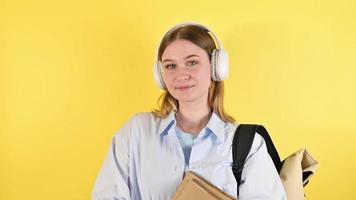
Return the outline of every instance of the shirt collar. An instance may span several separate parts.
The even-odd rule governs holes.
[[[222,120],[220,118],[215,112],[213,112],[206,126],[206,128],[210,130],[213,134],[215,134],[217,138],[221,141],[224,141],[225,133],[225,122]]]
[[[175,112],[173,111],[171,111],[167,117],[162,119],[160,125],[159,129],[159,133],[160,135],[164,133],[167,133],[170,128],[171,128],[174,123],[175,125]]]
[[[225,122],[222,120],[220,118],[215,112],[213,112],[207,124],[204,128],[205,129],[207,129],[213,133],[218,139],[222,141],[224,140],[225,126]],[[165,118],[162,119],[161,124],[159,128],[159,134],[169,133],[168,132],[172,126],[176,123],[175,114],[174,110],[173,112],[172,110],[169,115]]]

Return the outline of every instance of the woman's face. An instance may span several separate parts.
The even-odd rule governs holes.
[[[211,69],[208,55],[205,50],[204,50],[190,41],[179,39],[167,46],[162,55],[162,59],[163,79],[170,94],[181,103],[196,102],[202,102],[207,103],[209,88],[211,80]]]

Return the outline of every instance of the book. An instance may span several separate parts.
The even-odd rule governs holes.
[[[179,186],[172,199],[175,200],[237,200],[234,197],[226,193],[218,188],[195,173],[191,171],[187,171],[189,172],[186,172],[185,176],[182,182]]]

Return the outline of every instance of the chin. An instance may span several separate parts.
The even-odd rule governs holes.
[[[179,101],[177,102],[187,103],[191,102],[195,102],[199,100],[199,98],[191,96],[187,97],[189,96],[182,97],[181,95],[180,97],[175,98]]]
[[[197,94],[192,93],[190,94],[177,94],[171,95],[179,102],[184,102],[182,103],[186,102],[188,103],[191,102],[196,102],[202,100],[202,96],[201,96]]]
[[[194,99],[195,98],[185,96],[185,97],[178,95],[173,95],[175,96],[172,95],[176,100],[180,102],[193,101]]]

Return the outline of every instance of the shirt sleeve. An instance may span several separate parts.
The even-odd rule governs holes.
[[[112,142],[103,164],[96,179],[92,193],[92,200],[130,200],[129,177],[129,159],[130,155],[129,146],[129,136],[130,128],[127,123],[113,138]]]
[[[244,165],[241,178],[241,183],[239,189],[239,200],[285,200],[287,199],[285,191],[278,173],[274,165],[272,160],[267,151],[267,148],[264,139],[257,133],[256,133],[251,149]]]

